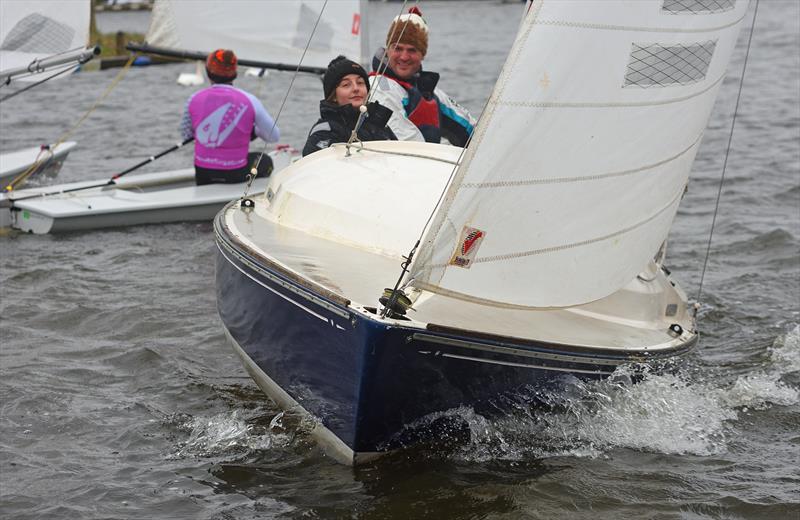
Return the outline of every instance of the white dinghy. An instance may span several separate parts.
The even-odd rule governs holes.
[[[0,2],[0,83],[3,87],[18,82],[42,82],[59,79],[99,53],[99,48],[89,47],[91,4],[90,0],[71,0],[67,2],[51,0],[31,0],[24,2]],[[9,184],[20,185],[31,177],[53,177],[58,173],[63,162],[76,143],[72,142],[61,142],[54,145],[32,147],[0,154],[0,189],[5,190]],[[1,90],[0,103],[27,90],[31,86],[9,93],[7,89]]]
[[[218,308],[228,336],[256,383],[282,406],[317,418],[316,435],[338,460],[354,465],[408,442],[399,435],[405,426],[426,415],[459,406],[475,406],[519,389],[555,385],[565,376],[601,379],[625,363],[653,363],[686,353],[699,339],[692,306],[664,266],[664,245],[747,8],[747,1],[533,1],[529,5],[508,58],[467,151],[435,144],[390,142],[338,145],[303,158],[271,179],[264,197],[231,203],[215,219]]]
[[[243,195],[245,183],[196,185],[194,168],[152,173],[120,178],[112,184],[105,182],[87,181],[15,191],[10,194],[0,195],[0,226],[36,234],[55,233],[135,225],[195,221],[211,221],[216,213],[227,203]],[[282,148],[269,154],[275,170],[284,168],[300,155],[292,148]],[[256,178],[250,189],[263,192],[267,178]]]
[[[40,178],[44,177],[51,178],[55,177],[60,170],[70,151],[76,146],[75,142],[69,141],[53,146],[32,147],[12,152],[0,154],[0,189],[5,189],[18,175],[27,174],[28,178]]]

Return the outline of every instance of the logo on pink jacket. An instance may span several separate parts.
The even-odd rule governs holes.
[[[189,111],[195,135],[195,164],[204,168],[222,170],[231,170],[246,166],[251,133],[253,129],[255,114],[250,100],[247,95],[235,88],[217,88],[204,89],[193,96],[189,105]]]

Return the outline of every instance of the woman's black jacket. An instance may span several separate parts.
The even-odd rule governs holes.
[[[302,152],[304,156],[325,148],[334,143],[348,142],[358,119],[359,111],[349,104],[340,106],[322,99],[320,103],[320,118],[312,128]],[[376,102],[367,104],[367,114],[357,134],[358,138],[362,141],[389,140],[397,140],[396,136],[386,124],[391,116],[392,111]]]

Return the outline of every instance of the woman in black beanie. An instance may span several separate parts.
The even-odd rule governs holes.
[[[303,150],[304,156],[329,146],[334,143],[348,142],[358,120],[360,107],[366,103],[369,90],[369,78],[365,70],[358,64],[341,55],[330,62],[323,79],[323,87],[325,98],[320,103],[320,118],[311,130]],[[387,140],[396,140],[395,134],[386,125],[393,111],[374,102],[368,104],[364,120],[357,133],[358,139],[362,141]]]

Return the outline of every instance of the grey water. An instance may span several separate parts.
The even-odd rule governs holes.
[[[18,519],[161,519],[346,518],[549,519],[553,518],[676,519],[800,519],[800,4],[792,0],[761,0],[700,300],[701,343],[689,359],[668,373],[653,374],[633,385],[623,376],[599,383],[573,382],[551,410],[533,410],[523,394],[510,402],[504,416],[488,418],[467,407],[441,413],[460,427],[440,432],[443,442],[409,449],[356,470],[335,464],[309,438],[310,424],[275,407],[252,383],[226,343],[215,308],[213,242],[211,223],[182,223],[47,236],[0,235],[0,517]],[[78,142],[56,181],[103,179],[177,142],[180,112],[192,90],[176,85],[177,74],[195,69],[189,64],[133,68],[69,138]],[[499,3],[430,2],[421,6],[431,29],[428,69],[441,71],[443,88],[477,115],[482,109],[514,36],[523,5]],[[693,176],[670,237],[667,264],[692,299],[697,297],[744,58],[754,3],[694,166]],[[0,105],[0,152],[58,140],[99,99],[121,70],[77,73],[63,81],[47,83]],[[259,96],[279,121],[284,141],[300,149],[316,117],[322,84],[314,77],[298,77],[284,108],[280,110],[292,74],[272,73],[265,80],[243,75],[237,84]],[[400,4],[371,3],[371,41],[377,45]],[[188,167],[192,162],[190,149],[157,160],[147,171]]]

